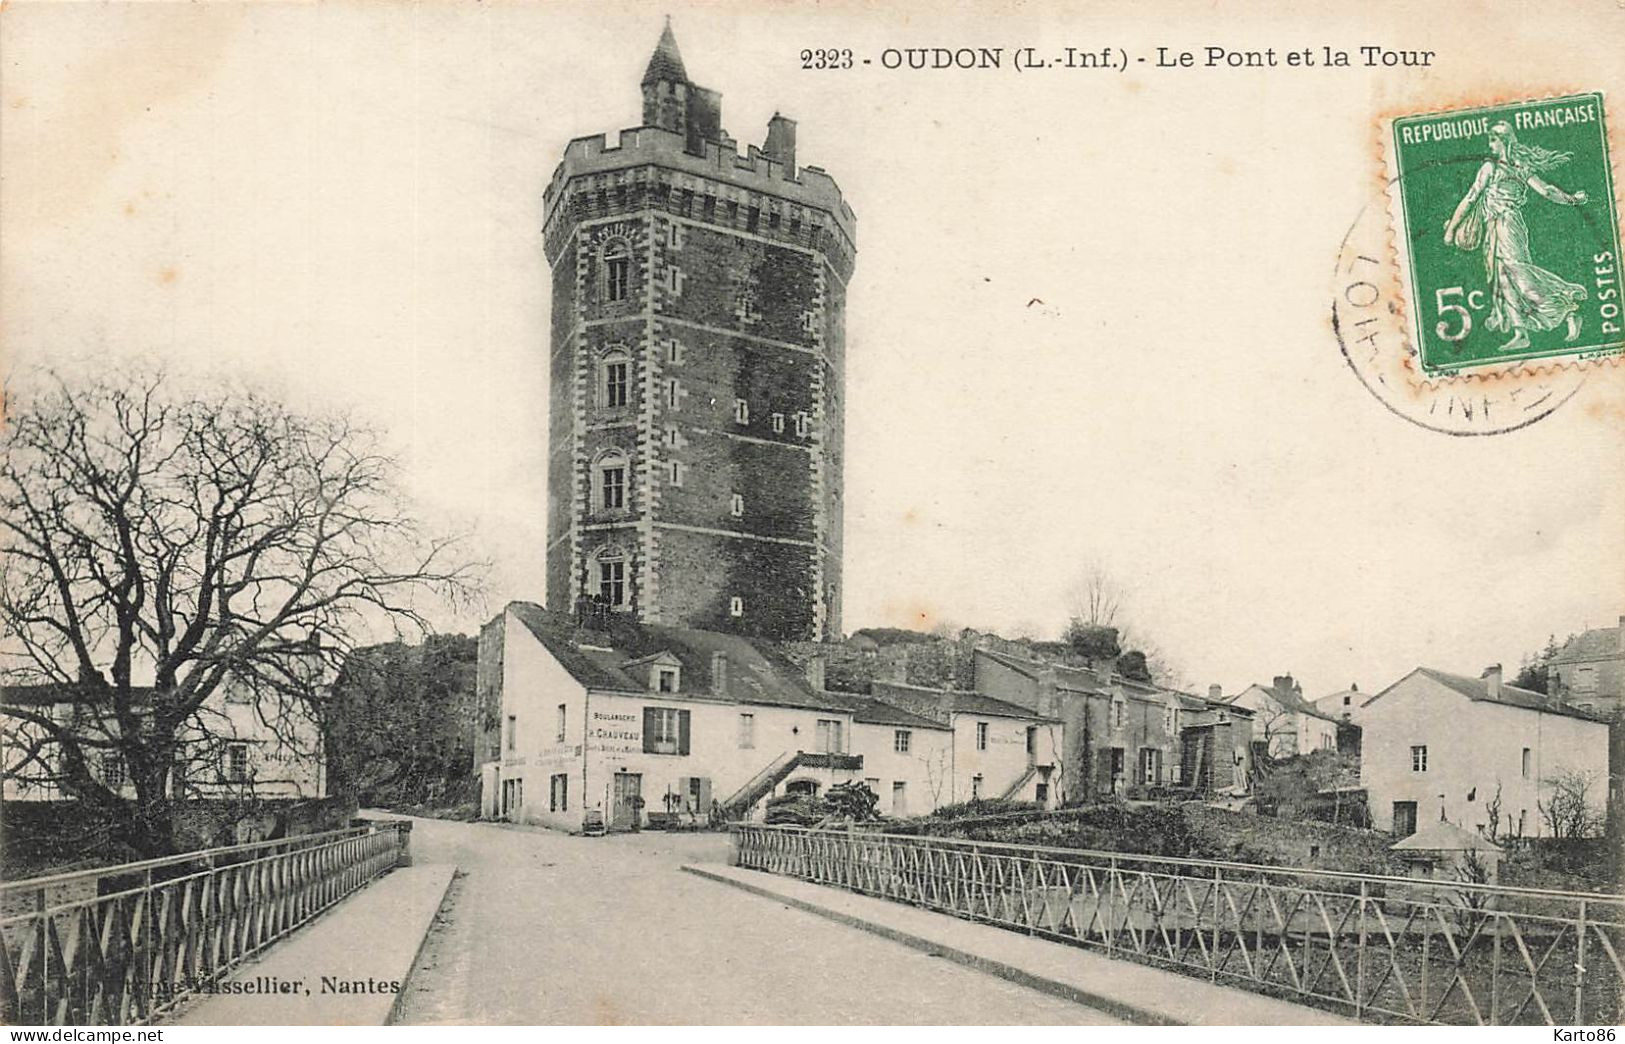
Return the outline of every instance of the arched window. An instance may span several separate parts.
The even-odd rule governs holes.
[[[602,258],[605,277],[605,298],[610,301],[626,300],[629,292],[630,272],[630,247],[624,239],[612,239],[605,244],[602,251]]]
[[[598,403],[601,408],[615,409],[627,407],[630,401],[630,360],[625,350],[614,348],[605,353],[599,362],[598,389]]]
[[[621,608],[627,606],[628,584],[628,556],[617,546],[611,545],[602,549],[595,555],[592,580],[594,596],[603,603],[615,608]]]
[[[599,512],[626,510],[628,504],[628,485],[630,469],[626,456],[620,450],[613,450],[600,457],[594,465],[592,477],[594,509]]]

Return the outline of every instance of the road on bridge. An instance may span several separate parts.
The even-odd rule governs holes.
[[[1104,1014],[775,902],[679,871],[683,863],[724,861],[728,842],[725,835],[648,833],[585,839],[524,828],[418,819],[411,842],[415,861],[457,863],[461,868],[401,1007],[398,1023],[414,1024],[1116,1024]]]

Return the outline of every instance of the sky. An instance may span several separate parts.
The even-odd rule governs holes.
[[[492,562],[487,608],[543,596],[548,288],[540,235],[542,191],[568,140],[638,124],[638,80],[668,12],[692,80],[722,92],[724,125],[741,143],[760,142],[775,110],[799,120],[799,161],[829,170],[858,216],[858,266],[849,287],[845,627],[958,625],[1054,637],[1066,623],[1072,588],[1097,563],[1127,591],[1124,619],[1155,641],[1187,684],[1231,690],[1290,671],[1314,698],[1349,686],[1376,692],[1419,663],[1468,674],[1625,614],[1625,499],[1617,368],[1594,374],[1570,404],[1520,432],[1456,439],[1410,425],[1375,401],[1349,370],[1328,327],[1332,267],[1341,238],[1375,191],[1375,114],[1469,96],[1615,87],[1620,71],[1606,32],[1570,33],[1561,17],[1530,26],[1472,5],[1474,33],[1417,5],[1374,5],[1356,14],[1263,16],[1232,4],[1185,8],[1177,21],[1120,5],[981,4],[954,15],[914,5],[881,17],[864,6],[465,4],[9,5],[0,26],[0,306],[5,366],[83,368],[136,358],[254,382],[310,409],[350,409],[382,426],[401,452],[410,489],[431,523],[471,531],[476,553]],[[1370,43],[1437,52],[1430,69],[883,70],[884,48],[955,46],[1129,51],[1345,47]],[[806,47],[851,48],[869,67],[803,71]],[[1487,50],[1473,41],[1515,35],[1520,48]]]

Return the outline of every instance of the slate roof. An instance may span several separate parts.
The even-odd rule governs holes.
[[[550,612],[532,603],[512,601],[507,608],[580,684],[592,689],[647,694],[649,685],[626,670],[630,664],[667,650],[682,663],[681,696],[720,699],[736,702],[837,711],[847,710],[837,697],[812,689],[799,669],[767,643],[755,643],[741,636],[687,628],[617,621],[612,633],[585,630],[569,615]],[[727,694],[715,693],[711,659],[717,651],[726,655],[728,665]]]
[[[1369,706],[1401,682],[1415,674],[1421,674],[1457,692],[1475,702],[1493,702],[1522,709],[1554,714],[1605,724],[1606,719],[1563,703],[1559,699],[1504,683],[1500,687],[1499,696],[1492,701],[1486,679],[1463,676],[1425,667],[1418,667],[1400,680],[1369,699],[1361,706]]]
[[[1339,719],[1320,710],[1312,703],[1304,699],[1301,694],[1295,691],[1277,689],[1271,685],[1264,685],[1260,683],[1254,683],[1248,688],[1257,688],[1267,695],[1289,712],[1298,713],[1337,723]],[[1233,702],[1248,690],[1225,698],[1225,702]]]
[[[837,698],[851,710],[854,722],[908,728],[931,729],[951,732],[948,726],[883,702],[865,697],[840,694]]]
[[[1553,657],[1553,661],[1561,663],[1603,659],[1625,655],[1625,627],[1617,627],[1591,629],[1571,637]]]
[[[1035,720],[1052,721],[1059,720],[1045,716],[1021,706],[975,692],[952,691],[952,710],[957,713],[992,716],[1015,717]]]
[[[1391,846],[1392,851],[1460,851],[1473,850],[1498,853],[1502,851],[1500,847],[1479,834],[1444,820],[1436,820],[1421,827],[1414,833]]]
[[[1096,673],[1088,669],[1026,660],[989,649],[977,649],[976,653],[987,657],[1034,680],[1038,680],[1045,670],[1053,671],[1057,688],[1069,691],[1089,693],[1104,693]],[[1132,684],[1123,679],[1118,679],[1126,684]]]
[[[653,82],[662,81],[689,82],[668,18],[656,47],[652,54],[641,82],[645,86]]]

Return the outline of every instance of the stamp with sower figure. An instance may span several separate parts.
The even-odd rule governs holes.
[[[1426,376],[1435,377],[1495,368],[1517,371],[1524,362],[1560,362],[1621,354],[1625,347],[1620,270],[1620,232],[1601,93],[1586,94],[1395,118],[1387,141],[1395,242],[1417,362]]]

